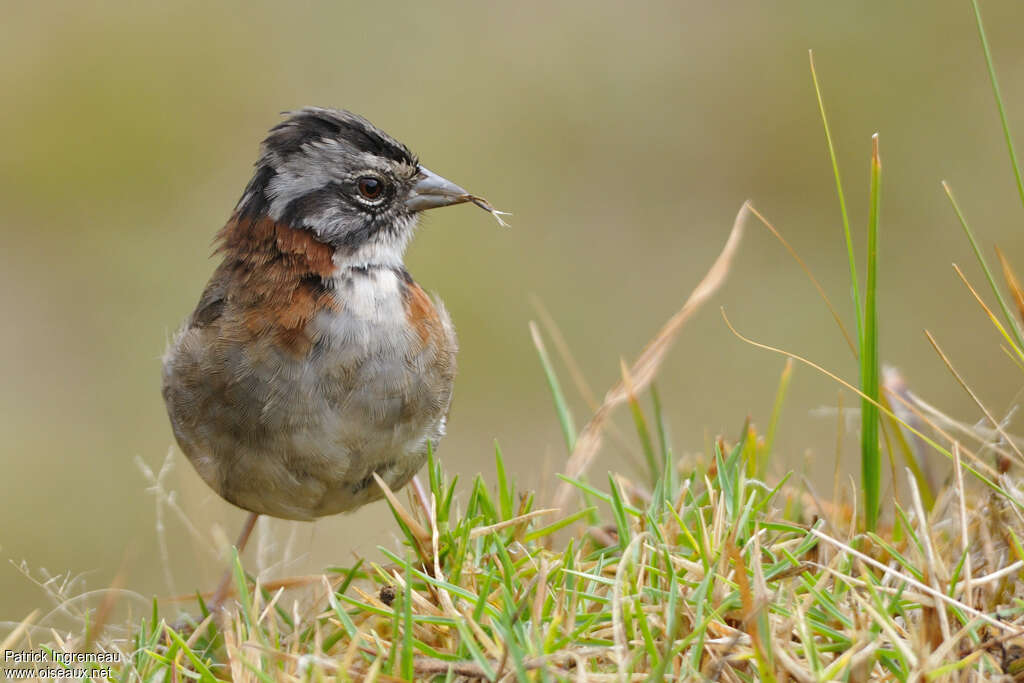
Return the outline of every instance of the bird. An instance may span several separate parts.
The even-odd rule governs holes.
[[[411,480],[444,434],[456,375],[457,339],[450,316],[439,298],[428,295],[405,268],[403,256],[423,211],[472,201],[500,217],[485,201],[423,166],[409,148],[359,115],[340,109],[309,107],[287,113],[263,140],[252,176],[224,227],[217,233],[215,254],[221,259],[193,311],[170,342],[162,360],[162,393],[175,439],[201,479],[227,502],[250,512],[236,546],[241,553],[259,515],[307,521],[356,509],[384,495],[376,476],[395,491]],[[219,608],[230,581],[226,573],[211,602]]]

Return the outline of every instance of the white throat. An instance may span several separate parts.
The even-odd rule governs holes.
[[[332,258],[336,269],[377,267],[394,268],[402,267],[404,254],[412,236],[415,225],[415,216],[407,224],[402,226],[394,233],[379,232],[353,251],[337,250]]]

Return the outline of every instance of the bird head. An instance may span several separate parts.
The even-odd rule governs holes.
[[[421,211],[477,200],[464,189],[423,167],[409,148],[360,116],[343,110],[310,107],[288,114],[288,118],[273,128],[263,143],[255,172],[235,210],[239,219],[269,218],[288,227],[310,231],[318,241],[328,244],[343,255],[371,257],[376,261],[400,261]]]

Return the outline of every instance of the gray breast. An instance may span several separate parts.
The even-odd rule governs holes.
[[[378,487],[370,485],[374,471],[395,488],[404,485],[425,461],[428,441],[439,441],[451,398],[455,369],[455,337],[446,311],[437,303],[443,338],[424,341],[406,321],[400,277],[391,270],[384,270],[337,283],[339,307],[321,310],[308,328],[314,343],[307,357],[297,358],[276,348],[268,339],[238,341],[226,338],[218,325],[185,329],[175,340],[164,361],[164,394],[179,443],[205,481],[230,502],[252,511],[290,519],[310,519],[355,508],[380,496]]]

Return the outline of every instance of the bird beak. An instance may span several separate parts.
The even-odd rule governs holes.
[[[420,165],[416,182],[404,203],[407,208],[412,211],[419,211],[473,201],[473,197],[465,189],[438,175]]]

